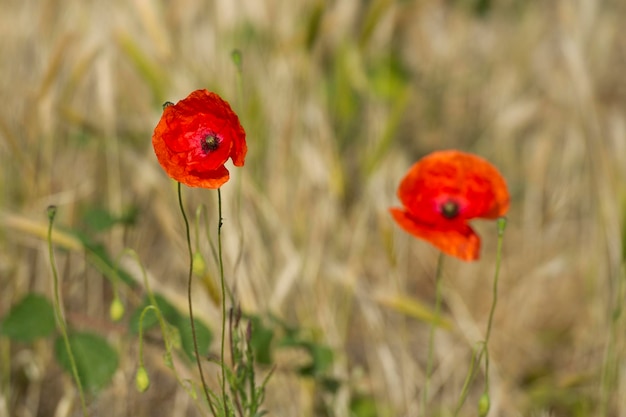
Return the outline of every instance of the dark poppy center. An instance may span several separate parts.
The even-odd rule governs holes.
[[[444,217],[448,219],[452,219],[456,217],[459,213],[459,206],[456,202],[449,200],[448,199],[441,207],[441,211]]]
[[[210,134],[203,138],[201,144],[202,150],[206,153],[210,153],[208,152],[215,151],[219,146],[219,140],[217,136],[213,134]]]

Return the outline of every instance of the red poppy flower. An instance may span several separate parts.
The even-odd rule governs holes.
[[[495,219],[504,215],[508,211],[510,199],[505,180],[494,166],[478,156],[453,150],[435,152],[426,156],[412,166],[402,181],[398,190],[398,196],[404,208],[391,208],[390,212],[396,221],[405,231],[429,242],[445,253],[467,261],[479,259],[480,238],[467,223],[470,219],[476,218]]]
[[[154,131],[152,138],[153,147],[159,162],[168,175],[175,180],[191,187],[218,188],[229,179],[229,173],[224,165],[230,157],[235,166],[243,166],[247,148],[244,129],[229,104],[214,93],[203,90],[195,90],[187,97],[176,104],[166,103],[161,118]]]

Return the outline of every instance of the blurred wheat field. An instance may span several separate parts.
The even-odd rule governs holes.
[[[456,148],[479,154],[498,167],[507,180],[513,201],[505,234],[499,297],[490,347],[491,416],[626,416],[625,319],[614,310],[623,303],[626,223],[626,38],[621,27],[626,17],[626,3],[619,1],[414,1],[228,0],[163,2],[155,0],[112,1],[2,0],[0,18],[0,217],[0,318],[29,291],[51,295],[50,270],[45,238],[47,205],[58,206],[57,229],[84,229],[84,213],[94,207],[119,215],[134,213],[135,224],[119,225],[97,236],[114,258],[132,247],[147,270],[151,284],[184,311],[188,260],[175,186],[156,162],[150,140],[164,101],[177,101],[198,87],[217,92],[232,104],[246,129],[249,151],[244,168],[231,170],[231,180],[223,187],[226,281],[245,312],[273,315],[329,347],[335,356],[329,373],[341,384],[332,396],[315,379],[299,377],[287,369],[302,359],[296,351],[276,351],[276,370],[267,387],[266,408],[271,416],[417,416],[424,380],[429,323],[397,305],[406,296],[416,305],[432,310],[437,250],[399,230],[388,213],[400,180],[411,163],[432,150]],[[138,345],[123,323],[114,325],[108,318],[111,284],[89,261],[79,244],[59,238],[55,243],[67,319],[73,327],[93,329],[107,337],[120,353],[120,365],[109,387],[89,398],[91,415],[138,416],[202,415],[162,362],[160,343],[152,344],[147,354],[153,385],[142,395],[134,387]],[[430,403],[433,415],[452,416],[476,344],[483,338],[491,300],[497,236],[493,222],[475,222],[483,241],[481,261],[473,263],[445,259],[443,316],[451,326],[437,330]],[[23,346],[0,337],[0,416],[79,416],[72,380],[53,362],[49,340]],[[198,189],[183,190],[189,213],[200,213],[200,246],[209,259],[217,214],[215,193]],[[213,329],[218,349],[220,306],[197,280],[194,309]],[[474,416],[482,387],[480,375],[459,415]],[[178,366],[187,378],[197,379],[194,367]],[[241,51],[241,73],[233,61],[233,50]],[[616,371],[607,388],[602,373]],[[137,265],[127,258],[126,266],[139,275]],[[128,291],[129,304],[138,296]]]

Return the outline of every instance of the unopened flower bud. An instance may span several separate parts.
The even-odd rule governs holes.
[[[120,300],[120,299],[116,297],[111,303],[109,311],[110,316],[111,320],[116,322],[120,320],[123,316],[125,311],[124,306]]]
[[[193,256],[193,274],[196,276],[203,276],[205,272],[206,268],[206,263],[201,253],[200,252],[196,252]]]
[[[148,374],[145,368],[146,367],[141,366],[137,371],[135,379],[136,386],[139,391],[141,392],[145,392],[148,388],[150,384],[150,382]]]
[[[489,411],[490,407],[490,399],[488,393],[484,392],[481,396],[479,400],[478,405],[479,417],[486,417]]]

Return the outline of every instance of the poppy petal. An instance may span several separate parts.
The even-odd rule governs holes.
[[[244,130],[229,104],[216,94],[205,90],[196,90],[183,100],[165,107],[162,116],[153,133],[152,141],[155,152],[160,164],[169,176],[178,181],[192,187],[217,188],[229,179],[228,170],[223,166],[230,157],[236,166],[243,166],[247,149]]]
[[[480,250],[480,238],[471,227],[464,223],[457,222],[454,228],[442,229],[436,226],[420,223],[412,216],[407,212],[398,208],[391,208],[390,213],[398,224],[407,232],[417,237],[427,241],[439,249],[444,253],[462,259],[460,260],[471,261],[478,259]]]
[[[507,212],[509,205],[509,196],[505,180],[494,166],[482,158],[475,155],[453,150],[435,152],[423,158],[411,167],[399,186],[398,195],[403,204],[412,215],[427,223],[435,223],[444,221],[441,210],[442,205],[449,200],[458,205],[458,215],[460,219],[485,218],[492,219],[502,216]]]

